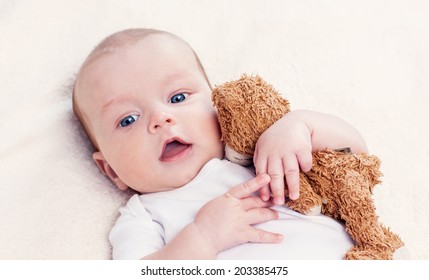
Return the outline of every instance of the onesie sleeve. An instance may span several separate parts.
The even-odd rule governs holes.
[[[136,259],[140,259],[147,255],[159,250],[165,245],[162,226],[152,220],[151,215],[146,210],[140,202],[137,195],[133,195],[125,206],[120,209],[120,215],[118,219],[110,232],[109,239],[112,246],[112,259],[124,259],[129,260]]]

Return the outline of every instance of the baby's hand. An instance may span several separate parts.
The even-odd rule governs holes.
[[[255,228],[253,225],[263,222],[273,220],[278,218],[278,213],[268,207],[272,206],[272,202],[264,201],[258,196],[252,196],[252,194],[268,184],[270,180],[268,175],[262,174],[242,184],[235,186],[227,193],[210,201],[202,207],[196,216],[194,223],[203,238],[209,242],[215,252],[220,252],[243,243],[250,242],[273,243],[282,241],[281,235]]]
[[[257,174],[268,173],[271,177],[270,187],[273,195],[273,202],[279,205],[284,204],[284,189],[285,187],[284,180],[285,176],[290,199],[294,200],[299,197],[299,173],[300,169],[305,172],[311,170],[312,160],[312,146],[310,130],[305,123],[292,117],[287,114],[267,129],[259,138],[255,148],[254,163]],[[270,191],[268,187],[260,188],[259,194],[262,200],[267,202],[270,198]]]

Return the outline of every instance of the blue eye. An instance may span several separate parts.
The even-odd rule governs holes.
[[[121,127],[125,127],[130,125],[135,122],[138,118],[140,116],[136,115],[130,115],[124,118],[119,122],[119,126]]]
[[[171,97],[170,102],[173,103],[179,103],[184,101],[188,95],[187,93],[178,93],[180,94],[175,94],[175,95]]]

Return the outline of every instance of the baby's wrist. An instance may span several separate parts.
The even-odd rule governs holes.
[[[204,255],[207,256],[207,259],[215,259],[220,251],[216,246],[211,234],[206,230],[202,229],[200,225],[194,222],[188,225],[189,229],[193,234],[195,243],[193,244],[200,244],[199,248]]]

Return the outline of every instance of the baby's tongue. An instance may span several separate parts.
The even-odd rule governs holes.
[[[161,159],[163,159],[171,157],[180,153],[186,149],[189,145],[181,143],[177,141],[170,142],[172,143],[167,144],[161,156]]]

